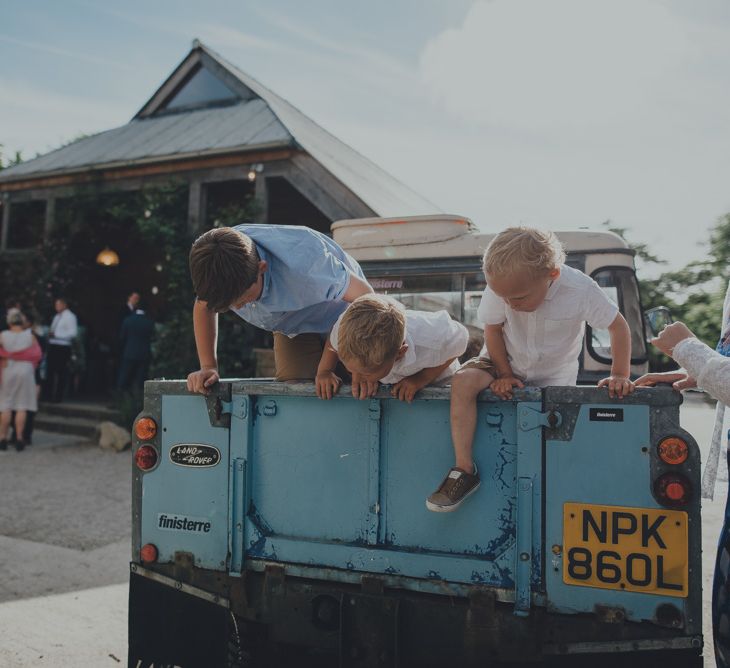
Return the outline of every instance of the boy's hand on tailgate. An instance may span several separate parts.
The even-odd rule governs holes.
[[[210,387],[220,380],[217,369],[213,368],[204,368],[198,371],[190,373],[187,378],[187,391],[199,393],[206,395],[210,393]]]
[[[513,387],[524,388],[523,382],[519,379],[513,376],[505,376],[494,380],[489,386],[490,390],[501,399],[505,400],[513,398]]]
[[[373,396],[377,393],[378,387],[378,381],[365,380],[360,374],[352,373],[352,382],[351,380],[352,395],[354,398],[363,400]]]
[[[331,399],[338,391],[342,381],[333,371],[328,370],[324,371],[318,372],[315,379],[316,393],[320,399]]]
[[[624,376],[616,375],[612,375],[607,378],[602,379],[598,384],[598,387],[608,386],[609,396],[611,398],[622,398],[634,392],[635,384],[630,379]]]
[[[414,374],[413,376],[407,377],[394,384],[391,389],[391,395],[402,401],[412,402],[416,393],[428,384],[427,383],[418,378],[418,374]]]

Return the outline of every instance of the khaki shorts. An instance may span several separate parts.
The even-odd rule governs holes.
[[[496,366],[488,357],[482,356],[478,356],[469,359],[463,364],[461,366],[459,370],[468,369],[479,369],[487,372],[496,377]]]
[[[468,359],[460,368],[459,371],[466,369],[478,369],[487,372],[495,378],[497,377],[496,365],[494,363],[491,359],[485,356],[479,356]],[[514,377],[517,378],[523,382],[525,382],[525,377],[515,374]]]
[[[311,381],[315,379],[318,366],[322,356],[326,336],[312,333],[299,334],[291,338],[279,332],[274,332],[274,348],[275,380],[280,381]],[[338,362],[335,372],[344,382],[350,382],[350,375],[342,364]]]
[[[309,381],[314,380],[324,347],[324,337],[318,334],[308,333],[298,335],[292,338],[278,332],[274,332],[274,351],[276,380],[280,381],[301,380]]]

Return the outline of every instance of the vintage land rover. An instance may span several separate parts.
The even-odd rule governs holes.
[[[129,666],[267,666],[410,667],[454,665],[647,666],[698,668],[702,665],[702,617],[699,453],[696,442],[679,424],[680,395],[667,388],[642,388],[620,401],[597,387],[524,388],[506,402],[485,391],[479,398],[475,456],[484,483],[457,513],[430,513],[423,502],[451,462],[448,388],[425,388],[412,404],[400,403],[384,390],[370,400],[357,401],[344,389],[329,403],[316,399],[313,384],[287,384],[265,379],[222,380],[208,397],[188,393],[184,381],[147,381],[143,409],[134,426],[133,525],[129,618]],[[476,328],[475,313],[483,283],[479,259],[490,236],[477,234],[464,218],[419,219],[420,238],[414,244],[412,220],[343,221],[334,225],[335,238],[360,261],[373,285],[415,308],[448,308],[453,316]],[[633,330],[635,374],[645,369],[644,327],[630,249],[614,234],[562,233],[570,264],[590,273],[618,303]],[[611,355],[604,332],[587,332],[581,375],[588,382],[604,374]]]

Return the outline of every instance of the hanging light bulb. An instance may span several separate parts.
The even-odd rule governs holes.
[[[96,258],[96,263],[107,267],[119,265],[120,261],[118,254],[107,246],[103,250],[99,252]]]

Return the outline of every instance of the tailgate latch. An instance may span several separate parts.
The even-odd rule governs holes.
[[[526,406],[520,406],[518,410],[518,426],[521,431],[529,431],[541,427],[545,427],[553,429],[559,427],[562,422],[562,415],[556,411],[541,412]]]

